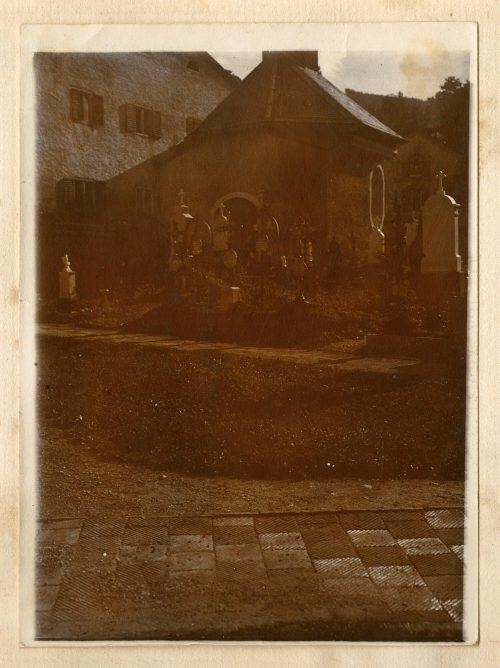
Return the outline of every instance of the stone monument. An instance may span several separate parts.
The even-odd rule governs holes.
[[[369,239],[368,260],[369,265],[379,264],[384,256],[385,250],[385,236],[383,232],[383,228],[385,219],[385,178],[383,169],[381,165],[377,165],[370,171],[369,182],[369,216],[371,231]],[[374,215],[373,210],[373,181],[375,173],[379,173],[381,181],[381,209],[379,215]]]
[[[67,254],[66,254],[61,257],[63,267],[59,272],[59,299],[61,302],[66,304],[76,299],[76,274],[71,268],[69,258]]]
[[[421,264],[421,272],[418,291],[422,297],[434,301],[462,295],[464,290],[463,280],[462,261],[459,252],[459,213],[460,205],[450,196],[446,194],[443,185],[444,173],[440,171],[437,175],[438,183],[437,191],[426,200],[422,210],[422,246],[423,256]]]
[[[369,239],[368,260],[369,265],[379,264],[384,255],[385,242],[385,238],[384,234],[381,229],[373,227],[371,230]]]
[[[225,213],[225,208],[224,204],[221,204],[219,211],[212,224],[213,249],[216,254],[224,254],[229,248],[229,220]]]
[[[443,185],[444,172],[439,172],[437,176],[439,182],[437,191],[426,200],[422,211],[423,239],[423,256],[421,268],[422,273],[439,273],[458,272],[462,271],[459,249],[458,220],[459,206],[452,197],[446,194]]]

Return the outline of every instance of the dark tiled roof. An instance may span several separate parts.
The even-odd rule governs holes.
[[[385,133],[395,138],[402,139],[401,136],[384,124],[353,100],[343,93],[329,81],[320,74],[312,70],[304,68],[298,68],[306,76],[313,81],[337,104],[364,125],[368,126],[380,132]]]
[[[269,59],[262,62],[214,109],[202,123],[181,142],[165,153],[156,157],[161,161],[173,157],[199,140],[217,134],[262,127],[270,122],[289,126],[295,124],[316,126],[320,124],[325,127],[348,129],[354,133],[364,132],[392,148],[405,140],[347,96],[316,71],[294,64],[293,60],[280,59]]]

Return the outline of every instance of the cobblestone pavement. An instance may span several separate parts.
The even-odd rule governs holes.
[[[354,353],[330,349],[310,350],[287,348],[275,348],[240,346],[228,343],[187,340],[172,337],[125,333],[113,330],[86,329],[69,325],[38,325],[38,333],[43,336],[78,339],[84,341],[104,342],[114,344],[132,344],[149,347],[180,351],[190,353],[200,351],[218,351],[230,355],[270,359],[299,364],[318,364],[333,365],[341,372],[352,372],[394,374],[403,373],[420,375],[424,368],[428,374],[428,366],[415,359],[407,359],[372,357],[365,356],[358,350]],[[361,341],[358,348],[362,347]]]
[[[207,516],[157,516],[144,519],[107,519],[103,521],[69,518],[40,521],[38,529],[37,573],[37,639],[68,640],[149,639],[182,640],[460,640],[462,631],[463,567],[463,511],[443,508],[434,510],[414,510]]]

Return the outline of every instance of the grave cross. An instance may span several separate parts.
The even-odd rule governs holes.
[[[178,194],[179,198],[179,203],[181,206],[184,205],[184,201],[185,191],[181,188]]]
[[[446,176],[446,175],[441,169],[436,175],[436,176],[438,180],[438,193],[444,195],[446,194],[444,188],[443,184],[443,180]]]

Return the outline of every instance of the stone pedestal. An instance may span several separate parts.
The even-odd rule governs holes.
[[[369,239],[368,264],[379,264],[384,254],[384,235],[381,231],[372,228]]]
[[[231,287],[227,287],[221,288],[218,298],[216,307],[218,311],[223,312],[227,311],[237,303],[242,301],[241,292],[240,287]]]
[[[71,301],[76,299],[76,276],[74,271],[64,269],[59,272],[59,299],[66,302]]]

